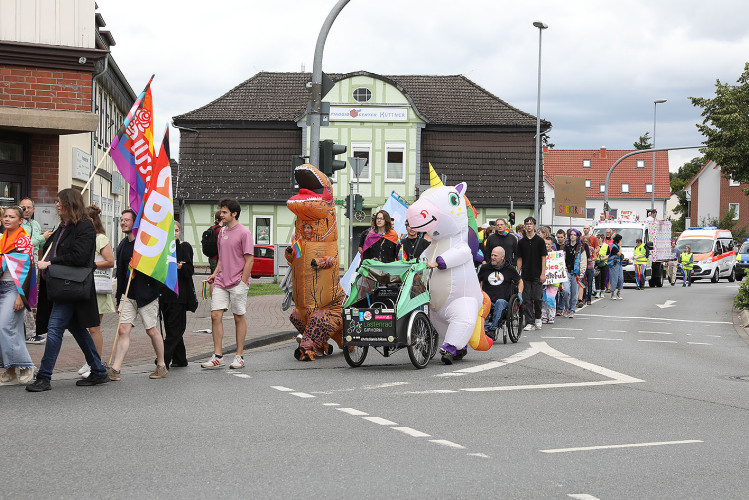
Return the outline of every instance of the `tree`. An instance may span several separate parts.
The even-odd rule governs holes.
[[[670,172],[670,182],[671,192],[677,195],[679,204],[672,210],[679,217],[673,221],[672,228],[673,232],[682,232],[685,228],[685,220],[688,214],[688,210],[689,206],[684,189],[687,184],[700,170],[707,161],[702,157],[696,157],[691,160],[680,167],[677,172]]]
[[[653,148],[653,144],[651,143],[651,139],[648,132],[646,130],[645,134],[639,137],[638,141],[633,143],[633,147],[637,150],[644,150]]]
[[[737,85],[723,84],[720,80],[716,80],[715,97],[711,98],[690,97],[692,104],[703,109],[701,115],[705,120],[696,126],[706,139],[704,142],[706,147],[701,150],[707,160],[712,160],[721,166],[724,175],[742,183],[749,183],[749,63],[746,63],[742,74],[737,81]]]

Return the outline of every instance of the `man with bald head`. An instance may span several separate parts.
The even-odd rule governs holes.
[[[507,308],[513,289],[512,284],[520,282],[520,276],[514,266],[505,260],[505,249],[501,246],[497,246],[492,249],[489,263],[480,265],[478,276],[483,291],[487,293],[494,307],[493,313],[486,318],[485,329],[488,336],[494,340],[498,337],[496,332],[499,327],[499,322],[503,312]]]

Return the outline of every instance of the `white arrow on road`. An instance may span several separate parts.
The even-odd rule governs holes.
[[[663,309],[664,308],[674,307],[674,304],[678,301],[671,300],[667,300],[663,303],[665,304],[656,304],[659,308]]]

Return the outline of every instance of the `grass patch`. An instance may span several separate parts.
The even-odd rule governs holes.
[[[255,282],[251,284],[248,292],[248,296],[275,295],[281,295],[285,293],[280,289],[278,284],[274,283],[259,283]]]

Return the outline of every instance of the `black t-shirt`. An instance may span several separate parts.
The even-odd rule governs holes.
[[[430,242],[424,239],[423,235],[419,235],[415,238],[411,239],[406,236],[401,239],[396,249],[396,257],[402,248],[406,257],[406,261],[414,258],[418,259],[425,249],[429,246]]]
[[[512,233],[505,235],[501,235],[497,233],[494,233],[489,236],[484,244],[484,260],[489,264],[491,257],[491,252],[495,247],[500,246],[505,250],[505,259],[513,265],[516,263],[517,256],[518,238]]]
[[[520,276],[517,271],[512,265],[506,264],[499,270],[495,269],[491,264],[485,264],[480,267],[478,274],[478,278],[481,284],[483,291],[485,291],[493,303],[500,299],[509,300],[512,293],[512,283],[516,283],[520,280]]]
[[[523,237],[518,244],[518,258],[522,259],[522,267],[521,271],[524,282],[537,281],[540,279],[542,268],[542,258],[548,255],[547,253],[545,241],[536,233],[533,238]]]

